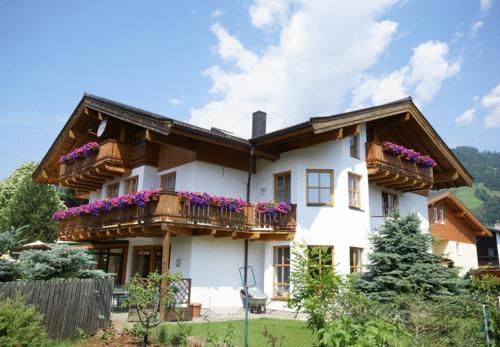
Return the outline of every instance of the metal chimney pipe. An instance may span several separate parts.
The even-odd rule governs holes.
[[[265,112],[261,111],[257,111],[252,114],[252,138],[263,135],[266,133],[266,119],[267,115]]]

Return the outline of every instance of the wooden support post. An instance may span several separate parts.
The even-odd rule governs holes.
[[[171,232],[167,229],[165,232],[163,239],[162,262],[161,271],[162,275],[168,273],[169,269],[169,262],[168,264],[169,258],[170,244]],[[161,279],[160,294],[160,319],[163,320],[165,319],[166,315],[164,300],[165,299],[164,294],[168,286],[168,282],[166,278]]]

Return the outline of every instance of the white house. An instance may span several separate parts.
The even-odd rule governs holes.
[[[252,202],[238,215],[207,207],[184,213],[186,206],[175,193],[162,193],[142,208],[131,206],[118,211],[103,211],[60,218],[60,239],[77,242],[93,251],[99,267],[117,274],[117,284],[123,284],[134,272],[144,276],[151,271],[178,271],[191,280],[191,301],[203,303],[203,307],[241,307],[239,269],[243,266],[245,242],[249,244],[248,262],[255,274],[256,283],[273,299],[273,308],[282,308],[289,292],[290,248],[292,241],[302,242],[310,246],[330,246],[334,256],[334,265],[340,273],[362,271],[370,249],[369,238],[392,209],[399,209],[403,214],[416,213],[420,217],[422,230],[427,232],[429,228],[427,197],[429,190],[470,185],[473,179],[409,98],[378,106],[331,116],[311,118],[304,122],[266,134],[266,114],[259,111],[253,114],[253,135],[251,139],[243,139],[219,129],[204,129],[86,93],[40,164],[33,177],[36,182],[72,187],[80,197],[86,197],[92,202],[151,188],[161,188],[167,191],[205,192],[217,196],[238,197]],[[256,202],[284,201],[292,204],[290,213],[277,213],[274,217],[259,211]],[[90,141],[97,141],[99,149],[65,162],[59,158]],[[398,154],[394,144],[431,156],[436,161],[408,152]]]

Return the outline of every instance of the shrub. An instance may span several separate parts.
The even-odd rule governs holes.
[[[26,306],[22,297],[19,295],[13,299],[7,298],[1,298],[0,305],[0,346],[44,346],[48,343],[47,333],[43,323],[43,316],[38,313],[33,305]]]
[[[70,247],[63,245],[59,245],[53,244],[50,249],[45,251],[39,250],[35,250],[23,251],[20,256],[20,267],[22,278],[28,280],[46,280],[54,278],[103,278],[106,274],[100,270],[90,270],[94,262],[92,257],[85,249]]]
[[[18,279],[20,275],[19,272],[17,264],[15,262],[3,259],[0,259],[0,282],[14,281],[14,280]]]

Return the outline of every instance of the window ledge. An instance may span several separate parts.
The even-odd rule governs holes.
[[[349,205],[349,209],[358,211],[363,212],[365,212],[365,210],[358,207],[350,206]]]
[[[279,297],[273,296],[272,299],[274,301],[286,301],[290,298],[287,297],[285,297],[277,296]]]
[[[308,204],[305,206],[310,207],[334,207],[334,205],[332,204]]]

